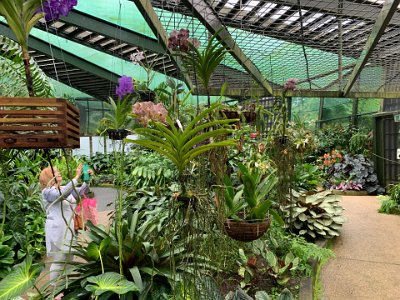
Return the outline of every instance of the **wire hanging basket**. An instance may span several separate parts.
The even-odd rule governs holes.
[[[239,221],[231,219],[227,219],[224,223],[225,233],[230,237],[235,240],[241,241],[248,242],[259,239],[268,229],[271,223],[271,219],[268,217],[263,220],[249,220]]]

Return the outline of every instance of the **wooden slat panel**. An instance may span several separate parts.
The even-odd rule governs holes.
[[[36,134],[27,134],[9,133],[0,133],[0,139],[11,138],[33,139],[46,138],[62,138],[65,136],[62,134],[56,134],[52,133],[42,134],[34,133]]]
[[[68,123],[79,128],[79,119],[76,119],[68,118],[67,123]]]
[[[34,123],[38,124],[43,123],[55,123],[60,124],[58,123],[62,123],[65,121],[61,118],[62,119],[52,118],[1,118],[0,120],[0,124],[3,123],[13,123],[11,124],[21,123],[21,126],[23,126],[23,124]]]
[[[12,106],[33,107],[62,107],[64,103],[53,101],[56,99],[48,99],[45,102],[45,98],[18,98],[14,99],[10,98],[0,98],[0,106]]]
[[[35,115],[39,116],[58,115],[63,115],[62,111],[52,110],[0,110],[0,116],[3,115],[19,115],[17,116],[24,115]]]
[[[11,131],[9,130],[16,131],[25,131],[29,130],[34,131],[56,131],[64,129],[62,128],[64,127],[56,126],[28,126],[14,125],[6,126],[8,125],[1,126],[0,124],[0,131]]]
[[[80,128],[75,126],[70,125],[72,124],[68,124],[66,125],[67,129],[67,133],[71,134],[75,134],[74,133],[78,135],[79,137],[80,133]]]

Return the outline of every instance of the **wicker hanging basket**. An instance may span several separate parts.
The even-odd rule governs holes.
[[[243,221],[239,221],[228,219],[224,222],[224,227],[227,234],[229,236],[233,239],[240,241],[249,242],[260,238],[268,229],[271,223],[271,218],[267,218],[262,221],[258,220],[251,221],[249,220]]]

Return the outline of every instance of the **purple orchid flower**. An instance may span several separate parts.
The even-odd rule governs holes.
[[[44,12],[45,14],[45,18],[46,22],[48,22],[56,20],[60,18],[60,16],[67,16],[69,13],[73,8],[73,7],[77,5],[77,0],[47,0],[49,1],[44,1],[43,6],[39,11],[40,12]]]
[[[121,98],[128,94],[132,93],[134,90],[134,86],[132,78],[128,76],[123,76],[118,79],[118,85],[116,88],[116,94],[117,94],[119,98]]]

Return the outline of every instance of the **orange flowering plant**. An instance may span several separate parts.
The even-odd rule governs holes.
[[[325,153],[321,158],[321,159],[323,162],[323,163],[320,167],[321,169],[328,168],[332,166],[336,163],[341,161],[343,159],[343,155],[338,151],[334,149],[329,153]]]

